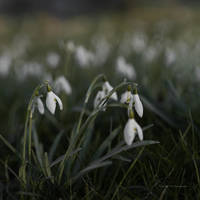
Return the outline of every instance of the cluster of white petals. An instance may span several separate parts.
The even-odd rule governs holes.
[[[59,76],[55,81],[54,83],[54,87],[56,92],[59,93],[62,91],[63,91],[68,95],[72,93],[72,89],[70,84],[68,80],[63,76]]]
[[[105,101],[107,100],[103,100],[104,98],[108,96],[113,89],[113,88],[108,81],[105,81],[102,86],[102,90],[98,91],[94,100],[94,107],[95,109],[98,108],[105,106],[106,106],[106,105]],[[110,99],[117,101],[118,99],[117,93],[115,91],[110,97]],[[105,111],[105,107],[103,110]]]
[[[129,109],[132,109],[133,105],[136,111],[140,118],[141,117],[142,119],[143,113],[143,107],[142,103],[138,94],[133,94],[129,91],[124,92],[121,96],[121,100],[120,101],[121,103],[125,103],[129,104]]]
[[[57,103],[58,103],[60,110],[63,110],[63,105],[61,100],[53,91],[49,91],[47,92],[46,101],[46,105],[49,111],[53,114],[55,114],[56,107]],[[33,114],[35,110],[36,107],[37,109],[38,110],[40,114],[44,114],[45,111],[44,106],[44,105],[41,99],[41,94],[40,96],[36,95],[36,96],[33,100],[32,111],[31,109],[32,113]]]
[[[105,83],[104,81],[103,87],[102,85],[103,89],[104,93],[105,91],[105,95],[109,95],[109,94],[113,89],[113,88],[107,80]],[[110,98],[116,101],[118,100],[117,94],[115,91],[111,96]]]
[[[49,111],[53,114],[55,114],[56,107],[56,103],[58,103],[60,110],[63,110],[63,105],[61,100],[54,92],[50,91],[47,93],[46,101],[46,105]]]
[[[141,142],[143,139],[143,133],[142,129],[139,124],[135,121],[133,111],[133,105],[137,114],[141,117],[143,116],[143,106],[138,94],[132,94],[131,92],[131,88],[127,88],[129,89],[121,95],[121,99],[120,102],[128,104],[128,117],[129,117],[128,121],[125,126],[124,131],[124,139],[127,145],[131,145],[134,140],[137,134]]]
[[[141,142],[143,139],[143,133],[142,129],[138,123],[136,122],[134,118],[130,118],[126,124],[124,130],[124,139],[127,145],[131,145],[134,140],[136,135],[138,135],[138,136]]]
[[[98,91],[98,92],[94,100],[94,106],[93,104],[94,108],[100,108],[104,106],[106,106],[106,104],[104,100],[103,102],[103,98],[105,98],[105,96],[106,96],[104,91],[102,90],[103,91]],[[103,109],[104,111],[106,110],[104,109]]]
[[[48,54],[46,58],[46,60],[48,64],[51,68],[57,68],[60,61],[60,56],[55,52],[52,52],[48,53]]]
[[[125,61],[127,60],[123,59],[125,58],[121,56],[119,57],[118,58],[116,62],[116,68],[117,72],[123,75],[132,80],[136,78],[136,72],[133,65],[130,64]]]

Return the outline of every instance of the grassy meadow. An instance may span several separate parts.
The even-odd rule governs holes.
[[[4,16],[0,16],[0,156],[0,199],[45,199],[72,200],[77,199],[88,200],[95,199],[122,200],[157,199],[161,200],[174,199],[200,199],[200,112],[199,108],[200,100],[200,42],[199,9],[183,7],[165,8],[141,7],[125,13],[94,14],[87,16],[80,16],[64,20],[60,20],[45,14],[14,19]],[[135,119],[142,128],[144,138],[141,142],[137,136],[131,145],[127,145],[124,140],[124,128],[130,116],[127,113],[127,105],[120,102],[120,98],[130,84],[133,92],[136,84],[138,93],[144,108],[144,113],[141,119],[135,111]],[[46,103],[46,97],[50,89],[62,100],[64,110],[60,110],[57,102],[55,115],[50,112]],[[106,79],[114,87],[97,106],[94,105],[96,94],[101,90]],[[63,76],[67,79],[71,89],[56,88],[56,80]],[[38,96],[44,104],[44,114],[40,114],[36,102]],[[113,101],[112,95],[117,93],[118,99]]]

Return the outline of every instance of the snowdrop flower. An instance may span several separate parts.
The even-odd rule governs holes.
[[[141,118],[143,115],[143,106],[138,94],[137,93],[133,95],[134,106],[137,113]]]
[[[79,46],[76,48],[75,55],[76,60],[80,66],[80,67],[84,67],[82,68],[89,66],[94,60],[94,54],[82,46]]]
[[[54,92],[53,93],[49,87],[48,90],[48,91],[46,99],[46,105],[49,110],[52,114],[55,114],[56,104],[57,102],[60,108],[61,111],[63,109],[63,105],[61,100]]]
[[[143,56],[145,61],[147,62],[151,62],[155,59],[159,52],[159,48],[156,48],[152,46],[151,46],[147,48],[144,52]]]
[[[94,103],[94,108],[96,109],[97,108],[101,108],[101,107],[106,105],[104,100],[103,102],[102,99],[106,96],[104,91],[102,90],[103,91],[98,91],[98,92],[95,98]],[[105,111],[105,107],[103,110]]]
[[[76,48],[74,42],[72,41],[68,41],[66,46],[68,51],[70,52],[74,52]]]
[[[47,62],[51,68],[57,68],[58,65],[60,60],[60,56],[56,53],[54,52],[50,52],[47,56],[46,60]]]
[[[136,33],[133,35],[131,43],[132,45],[133,50],[137,53],[140,53],[144,51],[147,45],[147,37],[145,33],[143,32],[139,32],[137,33]]]
[[[113,90],[113,88],[108,81],[105,81],[103,85],[103,91],[104,91],[106,96],[110,94],[109,93]],[[110,98],[117,101],[118,99],[117,94],[115,91],[111,96]]]
[[[41,94],[39,97],[39,94],[37,94],[33,101],[32,111],[31,109],[32,114],[33,114],[35,110],[35,106],[37,108],[40,114],[44,114],[44,107],[43,103],[41,99]]]
[[[71,94],[72,92],[72,91],[69,81],[63,76],[61,76],[57,78],[54,83],[55,90],[58,94],[62,89],[66,94]]]
[[[131,91],[131,87],[129,84],[128,89],[125,93],[124,92],[121,96],[121,98],[120,102],[123,103],[127,103],[128,105],[128,116],[129,114],[129,113],[132,109],[133,105],[138,115],[141,117],[143,116],[143,106],[141,101],[137,92],[137,89],[135,89],[135,94],[132,94]]]
[[[167,66],[169,66],[175,62],[176,60],[176,54],[174,50],[170,48],[167,48],[165,54],[165,62]]]
[[[121,103],[125,103],[130,104],[130,103],[133,98],[133,94],[131,92],[131,87],[129,84],[128,89],[128,90],[121,95],[120,103],[121,101]]]
[[[133,114],[130,119],[129,117],[129,119],[125,126],[124,131],[124,139],[127,145],[131,145],[134,140],[136,135],[138,135],[138,136],[141,142],[143,139],[143,133],[142,129],[138,123],[137,123],[133,117]]]
[[[11,64],[12,60],[11,55],[7,52],[4,53],[4,54],[0,56],[0,75],[5,76],[9,74]]]
[[[134,67],[130,64],[125,61],[124,57],[120,56],[120,58],[119,56],[116,62],[116,68],[117,72],[124,75],[130,79],[135,79],[136,77],[136,73]]]
[[[40,97],[37,97],[37,101],[36,99],[38,111],[41,113],[39,114],[44,114],[44,106],[42,101]]]
[[[28,77],[30,76],[37,77],[41,77],[43,75],[44,69],[43,65],[39,63],[35,62],[32,62],[28,63],[24,63],[23,66],[19,67],[17,66],[15,69],[15,70],[18,80],[23,81]]]
[[[105,38],[101,37],[103,38],[94,38],[92,42],[95,48],[95,58],[93,62],[94,65],[97,66],[102,66],[106,61],[110,53],[110,47],[111,49],[110,45]]]

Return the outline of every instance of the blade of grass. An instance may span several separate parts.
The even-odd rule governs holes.
[[[135,159],[132,163],[131,165],[123,177],[116,189],[113,195],[111,200],[113,200],[117,194],[124,181],[128,175],[135,165],[137,161],[140,157],[142,154],[144,150],[144,146],[140,151]]]

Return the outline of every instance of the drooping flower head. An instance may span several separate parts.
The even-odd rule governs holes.
[[[60,110],[63,110],[63,105],[61,99],[52,91],[50,86],[48,84],[48,90],[46,98],[46,105],[49,110],[52,114],[55,114],[56,107],[56,103],[58,103]]]
[[[131,111],[129,115],[129,118],[125,126],[124,131],[124,139],[127,145],[131,145],[133,142],[136,136],[137,134],[141,142],[143,139],[143,133],[142,129],[139,124],[135,121],[133,111]]]
[[[109,93],[113,90],[113,88],[108,81],[105,81],[102,87],[103,87],[103,90],[106,96],[110,94]],[[118,100],[117,94],[115,91],[111,96],[110,98],[116,101]]]
[[[131,92],[131,85],[129,85],[126,92],[124,92],[121,96],[120,102],[123,103],[129,104],[133,98],[133,94]]]
[[[94,108],[96,109],[97,108],[101,108],[102,106],[106,106],[105,101],[102,101],[103,97],[104,99],[105,97],[106,96],[104,91],[102,90],[103,91],[98,91],[98,93],[97,93],[95,98],[94,101]],[[105,107],[103,110],[105,111]]]
[[[36,91],[35,96],[33,100],[32,108],[31,111],[32,115],[35,111],[35,108],[37,108],[37,110],[38,110],[40,114],[44,114],[44,107],[43,103],[41,99],[42,95],[41,94],[40,96],[38,91]]]

